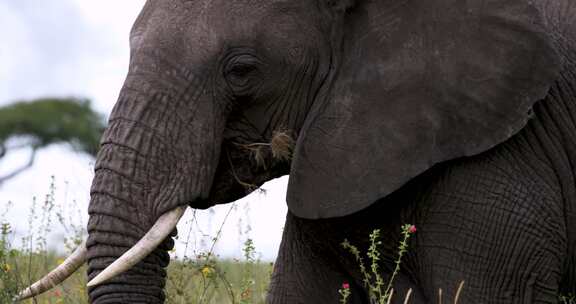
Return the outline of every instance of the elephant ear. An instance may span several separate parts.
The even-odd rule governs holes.
[[[340,15],[342,53],[337,72],[325,102],[315,106],[309,114],[299,136],[292,165],[287,198],[289,209],[297,216],[307,218],[325,218],[343,216],[360,210],[396,190],[408,181],[439,162],[483,152],[511,137],[527,124],[533,104],[543,98],[559,73],[561,61],[545,28],[541,12],[528,0],[402,0],[398,1],[360,1]]]

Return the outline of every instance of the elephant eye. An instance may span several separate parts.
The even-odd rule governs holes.
[[[230,69],[228,73],[228,77],[233,78],[239,79],[246,78],[249,74],[255,70],[256,70],[256,67],[252,65],[246,64],[236,64]]]
[[[224,75],[229,86],[236,95],[244,95],[248,94],[249,90],[254,87],[260,77],[259,67],[260,63],[256,58],[250,55],[241,55],[230,60],[226,66],[224,73]]]

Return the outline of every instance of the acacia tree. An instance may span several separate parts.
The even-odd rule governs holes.
[[[99,140],[105,126],[103,118],[91,108],[90,101],[85,99],[69,98],[43,98],[30,101],[21,101],[0,108],[0,161],[10,151],[25,148],[31,148],[31,153],[28,162],[21,167],[7,174],[0,177],[0,185],[7,180],[16,176],[32,166],[36,156],[37,151],[54,143],[67,142],[76,150],[95,156],[99,146]]]

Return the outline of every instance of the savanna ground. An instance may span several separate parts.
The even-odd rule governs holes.
[[[202,303],[222,304],[226,303],[253,304],[265,303],[265,298],[273,267],[272,263],[261,261],[251,239],[244,234],[243,259],[221,259],[213,253],[214,245],[219,240],[222,228],[211,238],[211,244],[198,251],[192,241],[184,234],[186,248],[184,256],[172,260],[169,266],[166,290],[167,302],[175,304]],[[69,253],[74,250],[85,236],[84,225],[74,224],[72,218],[79,215],[80,209],[63,208],[56,200],[54,181],[52,180],[48,193],[42,202],[34,199],[28,217],[28,233],[16,241],[16,235],[5,217],[11,207],[11,202],[0,208],[0,304],[9,304],[18,292],[64,261],[63,257],[48,250],[46,236],[57,227],[66,232],[63,243]],[[379,275],[378,270],[380,257],[377,248],[380,243],[379,231],[375,230],[369,237],[372,245],[366,253],[359,252],[354,245],[344,239],[342,244],[356,259],[364,277],[364,281],[371,295],[371,303],[386,304],[395,296],[391,288],[394,277],[386,283]],[[82,268],[64,283],[43,295],[21,303],[32,304],[87,303],[86,280],[86,269]],[[404,239],[399,245],[395,274],[400,268],[403,254],[409,249],[409,240],[411,235],[418,232],[416,227],[408,224],[403,227]],[[348,282],[343,282],[339,289],[341,296],[340,303],[347,303],[351,292]],[[576,295],[559,295],[558,304],[576,304]],[[441,303],[458,303],[458,294],[455,299],[437,300]],[[465,292],[465,282],[461,282],[459,292]],[[406,303],[411,303],[408,294],[402,296]]]

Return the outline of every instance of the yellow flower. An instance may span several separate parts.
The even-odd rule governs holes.
[[[211,267],[207,265],[203,267],[201,271],[204,276],[206,277],[210,276],[213,272],[213,271],[212,267]]]
[[[4,267],[4,271],[6,272],[10,272],[11,270],[11,266],[9,264],[5,264]]]

